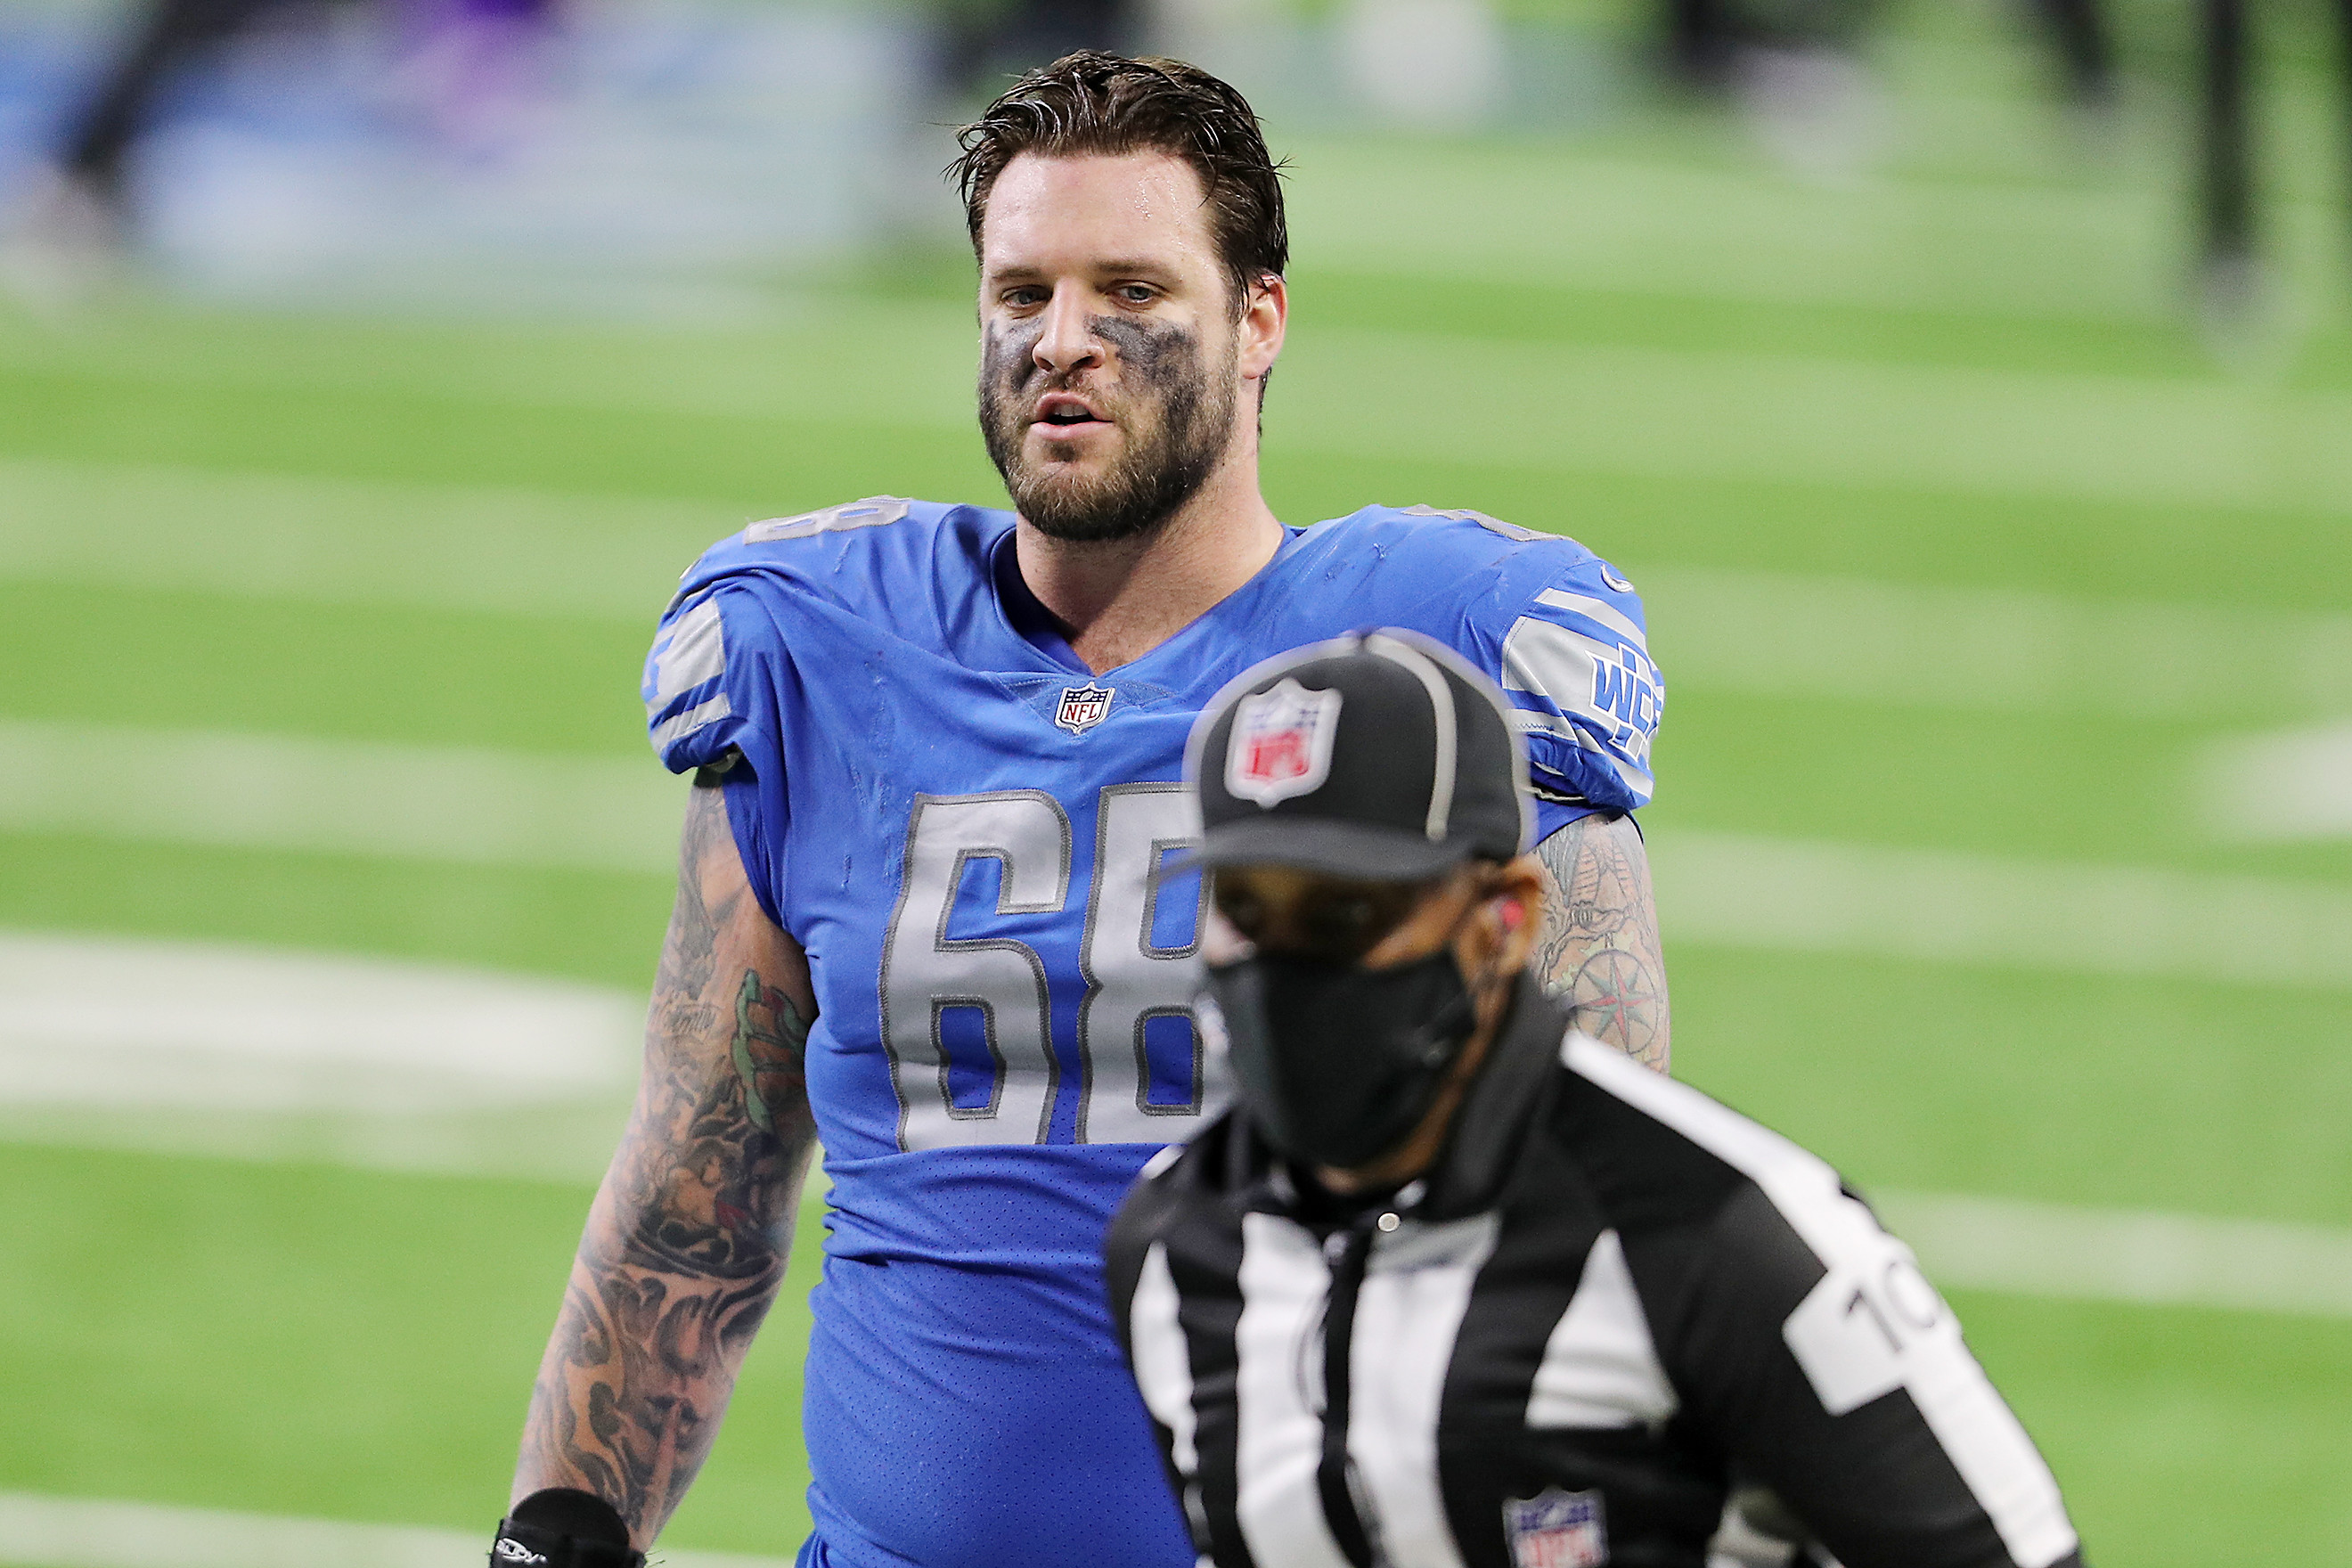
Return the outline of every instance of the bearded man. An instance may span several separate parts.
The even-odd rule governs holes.
[[[740,1360],[782,1277],[799,1186],[819,1142],[831,1183],[823,1283],[814,1293],[803,1422],[814,1480],[803,1564],[1187,1568],[1194,1555],[1106,1311],[1098,1249],[1107,1221],[1144,1162],[1219,1114],[1228,1088],[1195,1018],[1201,879],[1154,874],[1199,835],[1182,754],[1195,715],[1229,679],[1273,653],[1370,624],[1409,628],[1455,650],[1507,689],[1530,752],[1545,910],[1538,970],[1592,1034],[1663,1069],[1668,1028],[1646,867],[1630,812],[1650,799],[1649,744],[1664,699],[1633,586],[1574,542],[1465,511],[1374,507],[1307,529],[1284,525],[1259,493],[1259,409],[1287,320],[1280,179],[1246,101],[1193,67],[1084,52],[1029,74],[962,132],[959,178],[979,263],[980,424],[1014,510],[877,497],[749,527],[688,571],[656,636],[643,689],[657,753],[695,781],[635,1111],[594,1205],[534,1394],[499,1558],[512,1563],[627,1563],[656,1536],[708,1451]],[[1317,697],[1265,707],[1231,787],[1265,805],[1315,786],[1330,763]]]

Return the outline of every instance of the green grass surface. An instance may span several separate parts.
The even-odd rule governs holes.
[[[2352,608],[2352,356],[2315,96],[2289,94],[2281,123],[2313,139],[2279,178],[2299,329],[2233,371],[2178,315],[2167,122],[2138,112],[2106,164],[2067,163],[1985,8],[1912,9],[1886,56],[1900,131],[1889,166],[1847,190],[1799,185],[1715,132],[1638,116],[1580,140],[1313,141],[1298,147],[1299,328],[1269,407],[1268,493],[1293,521],[1381,500],[1467,506],[1584,538],[1633,576],[1698,567],[2286,611]],[[879,491],[990,500],[1001,494],[967,422],[970,322],[956,258],[917,258],[822,277],[739,331],[251,316],[149,300],[58,323],[0,315],[0,497],[37,497],[7,527],[70,542],[163,507],[199,538],[254,522],[255,507],[201,479],[319,482],[321,572],[363,527],[394,556],[502,516],[534,550],[483,584],[404,572],[380,594],[215,573],[148,579],[0,552],[0,716],[642,757],[635,669],[670,572],[743,521]],[[481,1528],[500,1502],[523,1401],[585,1203],[583,1187],[0,1146],[0,1488]],[[1820,1149],[1863,1184],[2352,1226],[2352,996],[2243,984],[2226,972],[2154,981],[1672,946],[1679,1072]],[[2327,718],[2258,688],[2233,721],[1757,696],[1675,683],[1649,832],[1688,828],[2352,883],[2344,845],[2233,848],[2213,828],[2231,805],[2187,795],[2187,758],[2215,733]],[[2352,1323],[1966,1294],[1958,1301],[1979,1351],[2047,1448],[2101,1564],[2352,1563]],[[643,988],[667,901],[660,877],[505,869],[17,834],[0,837],[0,927],[173,935],[451,960]],[[787,1553],[805,1524],[796,1422],[806,1248],[675,1542]],[[1606,427],[1614,386],[1656,426],[1640,441],[1579,441],[1580,421]],[[1880,393],[1990,432],[1874,427]],[[1653,647],[1675,682],[1675,602],[1657,596]],[[309,539],[299,487],[274,526]],[[2047,429],[2004,425],[2025,397]]]

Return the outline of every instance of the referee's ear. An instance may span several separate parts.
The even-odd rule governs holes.
[[[1456,952],[1465,976],[1492,976],[1494,984],[1502,989],[1525,969],[1531,958],[1541,921],[1544,879],[1538,861],[1532,854],[1526,854],[1491,868],[1483,881],[1479,906],[1464,926],[1461,939],[1468,949]]]

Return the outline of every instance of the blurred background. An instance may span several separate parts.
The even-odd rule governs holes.
[[[972,313],[946,131],[1019,67],[1090,39],[1188,54],[1250,92],[1292,165],[1295,329],[1267,414],[1269,497],[1296,523],[1379,501],[1469,508],[1580,537],[1641,586],[1672,697],[1649,832],[1673,984],[1677,1073],[1826,1153],[1914,1240],[2063,1481],[2098,1564],[2352,1563],[2352,114],[2342,0],[1184,0],[934,5],[670,0],[0,0],[0,1562],[37,1568],[467,1562],[500,1511],[525,1397],[595,1175],[618,1128],[668,892],[681,788],[645,752],[636,668],[675,574],[742,522],[877,492],[1001,501],[970,417]],[[668,1555],[790,1556],[805,1526],[796,1388],[814,1228]]]

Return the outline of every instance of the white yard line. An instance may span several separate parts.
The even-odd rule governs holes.
[[[0,1142],[336,1163],[368,1169],[593,1180],[610,1149],[631,1075],[642,1003],[604,988],[434,964],[144,939],[0,932]],[[2352,1316],[2352,1231],[1944,1194],[1874,1194],[1892,1227],[1916,1246],[1931,1274],[1948,1285],[2024,1293]],[[521,1149],[509,1124],[528,1108],[536,1131]],[[70,1568],[80,1561],[35,1555],[7,1560]],[[805,1195],[806,1223],[822,1205],[821,1180]],[[0,1512],[0,1551],[16,1537]]]
[[[719,504],[279,475],[226,473],[170,466],[95,465],[0,458],[0,579],[488,611],[524,616],[559,614],[630,618],[650,628],[680,574],[710,542],[751,519]]]
[[[2057,973],[2166,976],[2212,983],[2352,989],[2352,890],[2322,883],[1680,830],[1654,833],[1651,851],[1670,942],[2018,967]],[[661,873],[671,868],[684,786],[653,763],[207,732],[179,732],[0,721],[0,830],[484,864]]]
[[[2352,889],[2247,876],[2218,876],[2148,867],[2089,865],[1684,830],[1654,834],[1650,847],[1662,923],[1668,942],[1860,955],[2076,973],[2163,977],[2221,984],[2352,990]]]
[[[1889,1228],[1913,1245],[1928,1274],[1941,1286],[2041,1296],[2352,1318],[2352,1230],[2302,1225],[2098,1208],[1950,1194],[1874,1191],[1869,1196]]]
[[[279,736],[0,721],[0,830],[486,864],[647,872],[673,870],[686,787],[646,753],[641,760],[535,755],[508,751],[413,746]]]
[[[0,579],[201,591],[333,603],[373,603],[513,614],[610,616],[649,627],[677,573],[712,541],[746,521],[743,510],[714,504],[142,467],[96,466],[0,458]],[[2249,710],[2287,717],[2352,712],[2352,616],[2194,603],[2109,601],[2030,591],[1937,587],[1801,574],[1663,567],[1641,574],[1655,652],[1673,688],[1998,712],[2099,712],[2143,718],[2241,721]]]
[[[1309,448],[1337,455],[1505,462],[1542,469],[1673,479],[1772,481],[1991,496],[2034,496],[2148,505],[2243,507],[2334,516],[2352,510],[2352,395],[2284,392],[2231,382],[2066,374],[1803,357],[1517,342],[1311,327],[1296,328],[1283,366],[1291,388],[1273,397],[1266,415],[1271,449]],[[1475,411],[1473,437],[1432,411]],[[1368,400],[1365,386],[1393,386],[1399,395]]]
[[[1671,479],[1757,480],[1936,493],[2095,500],[2149,506],[2249,508],[2335,518],[2352,512],[2352,395],[2222,379],[2073,374],[1809,356],[1542,342],[1317,326],[1309,320],[1295,329],[1267,417],[1273,448],[1347,458],[1515,464],[1546,471]],[[76,339],[71,366],[187,391],[225,384],[381,395],[391,391],[473,406],[579,407],[799,424],[815,440],[856,408],[861,426],[970,439],[972,351],[969,319],[927,307],[905,314],[850,310],[804,332],[655,342],[620,338],[576,352],[501,355],[489,348],[394,357],[303,344],[243,357],[157,354],[134,342],[109,348]],[[0,361],[38,369],[46,351],[36,342],[0,343]]]
[[[2054,189],[1982,182],[1872,179],[1864,187],[1830,189],[1732,170],[1534,146],[1483,153],[1477,160],[1386,142],[1378,150],[1306,144],[1292,210],[1297,258],[1310,285],[1318,272],[1371,270],[1524,284],[1531,277],[1563,286],[1651,296],[2027,317],[2163,321],[2177,309],[2164,195],[2154,188]],[[2001,112],[1964,102],[1965,130]],[[1302,289],[1302,319],[1312,321],[1312,294]],[[1399,201],[1412,203],[1412,220],[1398,221]]]
[[[2317,1227],[1936,1194],[1877,1194],[1879,1212],[1916,1247],[1927,1271],[1942,1287],[2152,1306],[2183,1306],[2336,1319],[2352,1318],[2352,1232]],[[487,1532],[290,1518],[122,1500],[0,1492],[0,1563],[15,1568],[310,1568],[328,1562],[344,1568],[467,1568],[487,1555]],[[670,1568],[785,1568],[788,1558],[656,1548],[653,1560]]]
[[[646,1016],[645,999],[607,987],[439,963],[148,938],[0,931],[0,1143],[312,1163],[424,1173],[492,1175],[593,1184],[608,1161],[635,1080]]]
[[[633,1081],[646,1013],[644,999],[604,987],[436,963],[144,938],[0,931],[0,1109],[106,1112],[364,1113],[509,1112],[625,1096]]]
[[[2246,842],[2303,842],[2352,838],[2352,724],[2337,724],[2221,739],[2199,749],[2190,781],[2192,798],[2231,800],[2235,808],[2220,826],[2234,839]]]
[[[1942,1287],[2056,1298],[2352,1319],[2352,1231],[2272,1223],[2097,1209],[1944,1194],[1883,1193],[1873,1195],[1882,1216],[1916,1248],[1927,1270]],[[281,1517],[123,1500],[0,1492],[0,1563],[14,1568],[469,1568],[486,1556],[488,1532]],[[791,1558],[657,1547],[652,1560],[669,1568],[785,1568]]]
[[[2287,714],[2352,712],[2352,615],[2262,609],[2217,602],[2171,603],[2092,599],[2032,591],[1925,586],[1812,575],[1675,568],[1645,570],[1638,577],[1650,623],[1649,643],[1672,689],[1680,688],[1787,698],[1817,698],[1987,712],[2108,714],[2137,719],[2242,721],[2250,706]]]
[[[130,1501],[0,1492],[0,1563],[27,1568],[478,1568],[488,1557],[491,1522],[477,1532],[271,1516]],[[673,1568],[789,1568],[790,1557],[656,1548],[651,1561]]]

